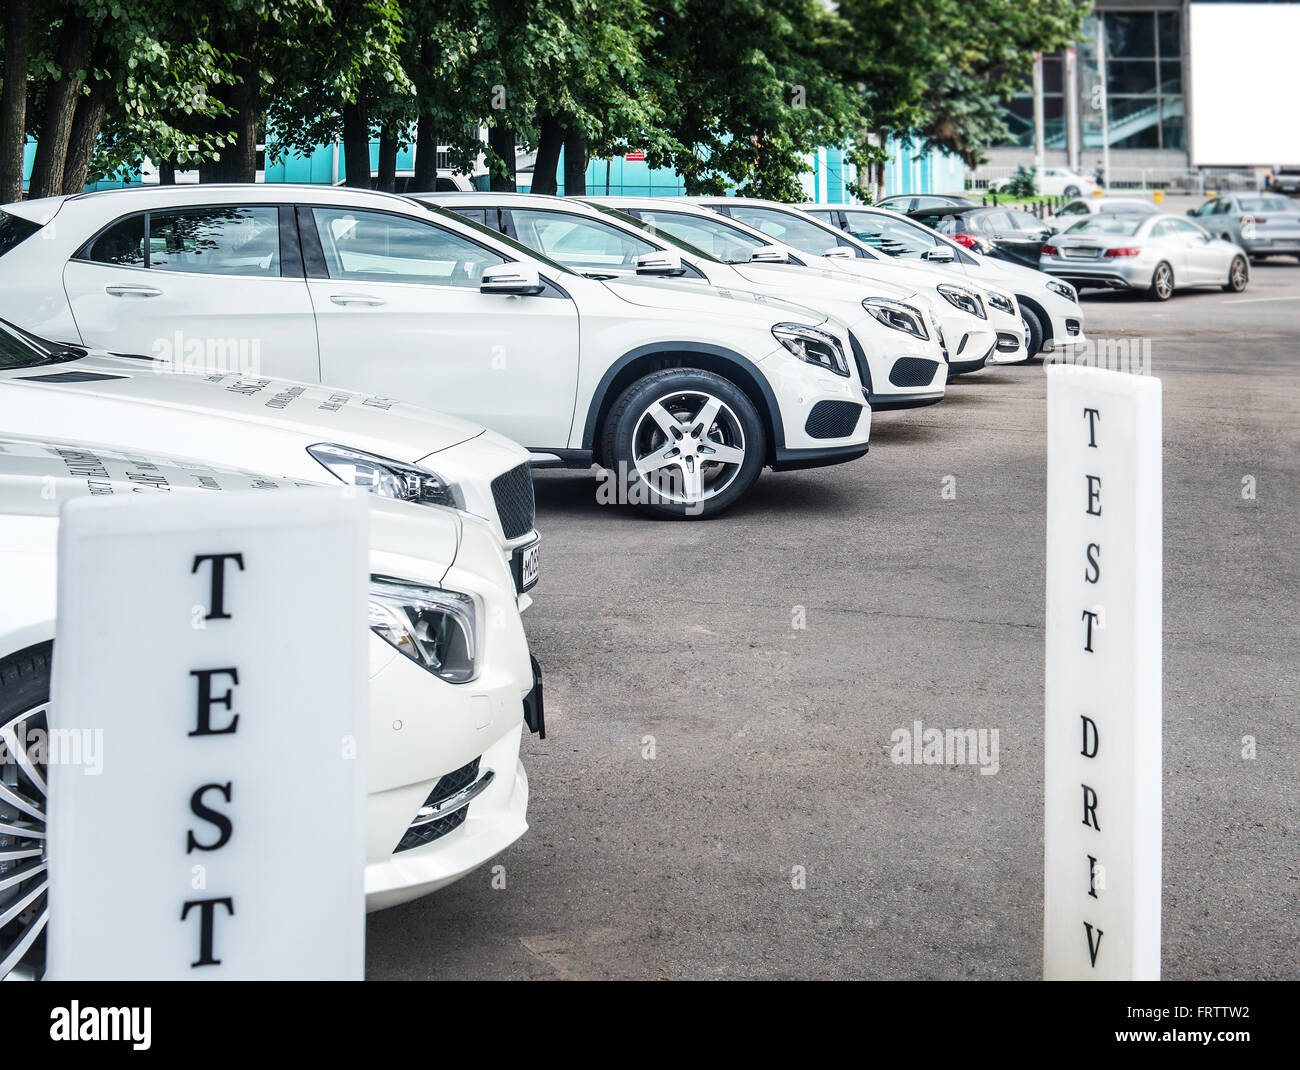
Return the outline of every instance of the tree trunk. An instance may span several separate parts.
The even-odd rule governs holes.
[[[566,196],[585,195],[587,191],[586,186],[586,172],[588,161],[588,150],[587,139],[580,129],[570,126],[564,132],[564,180]]]
[[[379,148],[376,189],[388,192],[396,192],[396,163],[398,148],[398,141],[396,133],[392,128],[386,126],[381,131]]]
[[[538,120],[540,135],[534,168],[531,192],[537,194],[555,195],[558,191],[557,178],[557,170],[564,134],[560,123],[552,114],[541,114]]]
[[[355,188],[370,188],[371,173],[369,148],[370,134],[367,110],[364,100],[344,104],[342,109],[345,185]]]
[[[501,114],[503,125],[488,127],[489,146],[505,168],[504,174],[494,161],[491,167],[490,189],[494,192],[516,192],[516,143],[513,129],[504,124],[505,116]]]
[[[41,119],[29,195],[34,198],[57,195],[62,191],[64,167],[75,110],[83,83],[84,73],[95,28],[91,20],[68,15],[60,36],[56,61],[60,71],[59,78],[48,86],[44,112]]]
[[[177,167],[174,159],[166,159],[158,162],[159,185],[175,185]]]
[[[3,22],[5,46],[3,74],[3,89],[0,95],[0,204],[21,200],[26,130],[26,85],[29,66],[29,0],[6,0]]]
[[[77,103],[70,132],[68,149],[64,165],[61,192],[66,195],[81,193],[86,186],[96,143],[106,110],[109,85],[105,79],[93,79],[89,86],[89,93],[80,96]]]
[[[252,183],[256,181],[257,158],[257,125],[261,114],[260,93],[260,45],[259,34],[255,32],[249,45],[247,53],[237,61],[234,69],[242,81],[233,86],[229,102],[235,110],[235,143],[223,150],[221,159],[223,180],[227,182]]]
[[[433,117],[422,112],[417,119],[415,146],[414,171],[411,187],[411,192],[432,192],[436,191],[437,167],[437,140]]]

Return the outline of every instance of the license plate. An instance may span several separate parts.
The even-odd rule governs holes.
[[[540,573],[540,544],[536,542],[515,550],[512,556],[512,562],[517,591],[522,593],[535,586],[539,579]]]
[[[1100,250],[1096,248],[1081,248],[1077,247],[1073,248],[1067,247],[1065,250],[1065,255],[1070,258],[1084,258],[1097,259]]]

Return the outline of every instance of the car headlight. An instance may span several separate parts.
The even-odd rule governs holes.
[[[371,630],[408,658],[446,682],[457,684],[472,681],[477,673],[479,607],[473,596],[381,576],[372,576],[369,591],[369,623]]]
[[[1053,292],[1073,302],[1077,302],[1078,299],[1076,290],[1068,283],[1058,280],[1050,280],[1045,283],[1046,287]]]
[[[904,303],[882,298],[867,298],[862,301],[863,308],[876,320],[886,326],[901,331],[926,341],[929,337],[923,317],[917,308]]]
[[[1013,315],[1015,314],[1015,307],[1014,300],[1009,296],[996,291],[986,291],[986,296],[990,305],[1002,312]]]
[[[331,443],[320,443],[308,447],[307,452],[333,475],[344,483],[381,496],[423,504],[441,505],[464,509],[464,499],[459,487],[431,471],[418,466],[366,453]]]
[[[779,323],[772,328],[772,334],[784,347],[800,360],[845,377],[849,376],[849,370],[841,345],[833,334],[798,323]]]
[[[936,287],[939,293],[952,305],[981,319],[987,318],[983,302],[977,293],[963,287],[945,283]]]

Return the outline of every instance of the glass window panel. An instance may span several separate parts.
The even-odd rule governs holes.
[[[1172,59],[1180,57],[1182,53],[1181,24],[1181,13],[1177,11],[1157,12],[1158,40],[1160,57]]]
[[[100,263],[143,268],[145,264],[144,245],[144,214],[139,214],[120,220],[112,225],[96,238],[82,254],[85,259]]]
[[[478,289],[484,268],[505,263],[505,258],[463,237],[417,220],[380,212],[352,209],[312,208],[331,278],[374,282],[417,283]]]
[[[278,277],[280,273],[278,208],[274,206],[246,206],[231,205],[151,212],[149,222],[149,268],[168,271],[209,274]]]
[[[1107,13],[1104,18],[1106,33],[1106,59],[1155,58],[1155,22],[1153,12],[1127,14]]]
[[[1180,61],[1161,60],[1159,74],[1161,92],[1167,94],[1182,94],[1182,65]]]
[[[550,211],[513,208],[511,214],[519,240],[526,245],[575,270],[590,270],[604,268],[635,268],[638,257],[658,250],[657,246],[646,240],[629,234],[601,220],[586,219]]]
[[[1161,124],[1163,148],[1184,150],[1186,146],[1185,124],[1183,115],[1168,115],[1169,110],[1170,98],[1164,98],[1166,117]]]
[[[1109,95],[1153,94],[1156,90],[1156,65],[1154,61],[1129,61],[1108,61],[1107,68],[1107,91]]]

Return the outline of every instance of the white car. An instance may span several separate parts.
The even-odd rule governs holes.
[[[746,290],[804,303],[845,322],[852,332],[853,352],[873,410],[908,407],[940,401],[946,388],[947,366],[942,340],[965,327],[951,322],[959,317],[992,338],[992,332],[974,316],[958,312],[943,323],[932,301],[910,289],[883,283],[867,287],[844,274],[827,271],[816,274],[770,263],[729,264],[670,236],[649,232],[633,218],[571,198],[502,193],[418,196],[476,221],[484,218],[513,238],[573,270],[594,278],[659,277],[693,281],[697,286]]]
[[[914,220],[886,210],[848,205],[806,205],[803,210],[859,249],[902,259],[919,260],[945,266],[949,271],[974,284],[995,285],[1015,294],[1026,337],[1027,356],[1076,348],[1086,344],[1083,312],[1073,287],[1038,270],[980,254]]]
[[[525,834],[529,788],[519,753],[525,718],[542,725],[540,675],[529,653],[512,585],[493,533],[482,520],[444,508],[418,509],[372,496],[366,864],[366,909],[377,910],[422,896],[469,873]],[[298,484],[273,477],[149,453],[0,435],[0,691],[0,952],[0,978],[38,977],[43,973],[46,914],[45,797],[45,736],[52,656],[56,651],[57,531],[61,502],[85,495],[248,491],[280,495],[289,510]]]
[[[801,254],[833,259],[841,269],[870,278],[906,279],[913,285],[929,287],[960,308],[967,300],[952,288],[974,291],[980,307],[995,331],[994,341],[984,352],[972,346],[950,345],[950,368],[956,373],[976,371],[987,363],[1016,363],[1027,359],[1026,330],[1016,295],[992,278],[959,279],[942,267],[922,260],[906,261],[891,258],[886,252],[872,249],[835,229],[831,224],[794,206],[749,198],[701,197],[690,201],[727,218],[732,219],[798,250]],[[897,213],[885,211],[886,215],[899,220]]]
[[[950,376],[982,367],[985,352],[989,363],[1011,363],[1026,359],[1014,296],[991,287],[982,292],[956,283],[948,272],[927,264],[896,261],[886,257],[854,257],[840,245],[822,255],[803,251],[776,239],[771,234],[706,207],[678,199],[630,197],[589,198],[590,201],[637,217],[647,228],[697,246],[728,262],[742,263],[745,249],[750,260],[789,282],[792,268],[800,270],[811,295],[821,290],[812,273],[856,281],[858,287],[900,286],[933,309],[942,326]]]
[[[1077,198],[1068,202],[1054,215],[1048,218],[1047,222],[1057,229],[1063,229],[1091,215],[1102,214],[1147,215],[1161,214],[1160,207],[1151,201],[1133,198],[1103,196],[1099,197]]]
[[[236,372],[201,374],[147,355],[126,357],[53,343],[0,321],[0,421],[5,432],[104,442],[135,449],[187,455],[303,480],[337,479],[387,497],[463,509],[490,522],[517,580],[522,608],[539,576],[539,536],[534,526],[533,484],[527,452],[513,442],[471,423],[383,397]]]
[[[672,518],[710,516],[739,500],[765,467],[800,468],[850,461],[868,450],[870,415],[844,326],[810,309],[746,293],[723,294],[661,280],[591,280],[457,216],[384,193],[319,187],[198,185],[106,191],[7,205],[0,217],[0,315],[44,336],[120,352],[156,354],[175,336],[202,349],[215,340],[257,343],[259,374],[323,383],[420,404],[474,421],[519,441],[542,462],[587,468],[594,460],[626,477],[625,499]]]
[[[1091,196],[1102,188],[1092,179],[1064,167],[1045,167],[1041,169],[1033,168],[1038,194],[1044,196],[1075,198],[1083,196]],[[1010,179],[1004,179],[995,184],[992,188],[1001,189],[1009,185]]]

